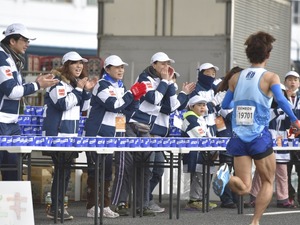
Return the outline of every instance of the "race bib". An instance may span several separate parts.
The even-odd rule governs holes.
[[[239,125],[253,125],[254,116],[255,106],[237,106],[236,111],[236,124]]]
[[[118,114],[115,119],[115,122],[116,132],[125,132],[126,130],[126,119],[124,115],[120,114]]]

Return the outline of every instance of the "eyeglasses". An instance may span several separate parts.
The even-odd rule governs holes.
[[[24,42],[29,44],[30,43],[29,39],[28,39],[21,37],[18,39],[24,41]]]

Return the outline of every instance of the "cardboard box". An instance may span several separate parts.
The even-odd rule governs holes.
[[[83,171],[83,172],[81,176],[81,187],[80,200],[85,200],[83,201],[87,200],[87,178],[88,176],[87,171]]]
[[[47,193],[47,192],[51,192],[52,180],[52,178],[53,168],[50,166],[46,167],[32,167],[31,170],[31,183],[32,191],[33,201],[37,203],[42,203],[46,202],[44,200]]]

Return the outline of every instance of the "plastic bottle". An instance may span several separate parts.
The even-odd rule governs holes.
[[[64,207],[67,208],[68,208],[68,198],[67,194],[64,198]]]
[[[47,193],[45,197],[46,211],[47,213],[49,211],[52,203],[51,194],[52,193],[48,192]]]

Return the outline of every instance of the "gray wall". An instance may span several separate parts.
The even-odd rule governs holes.
[[[166,53],[171,58],[175,60],[174,69],[181,74],[178,80],[179,87],[181,88],[181,83],[188,81],[197,81],[197,68],[201,63],[209,62],[219,67],[220,71],[218,72],[217,77],[221,77],[225,74],[226,68],[226,61],[227,57],[226,48],[226,40],[225,36],[173,37],[159,37],[139,36],[135,37],[129,36],[105,36],[101,38],[100,57],[104,59],[111,54],[119,55],[129,66],[125,68],[125,77],[124,79],[126,87],[129,88],[134,82],[138,76],[150,63],[151,56],[157,52],[162,51]]]
[[[258,31],[264,31],[273,35],[277,39],[274,43],[270,58],[266,68],[271,71],[276,73],[280,76],[282,81],[285,74],[291,69],[290,56],[291,28],[291,4],[289,0],[283,0],[279,1],[273,0],[251,0],[247,1],[233,0],[233,10],[231,40],[232,44],[231,61],[232,65],[237,65],[243,67],[249,66],[249,62],[247,60],[244,49],[245,49],[244,43],[249,35]]]

